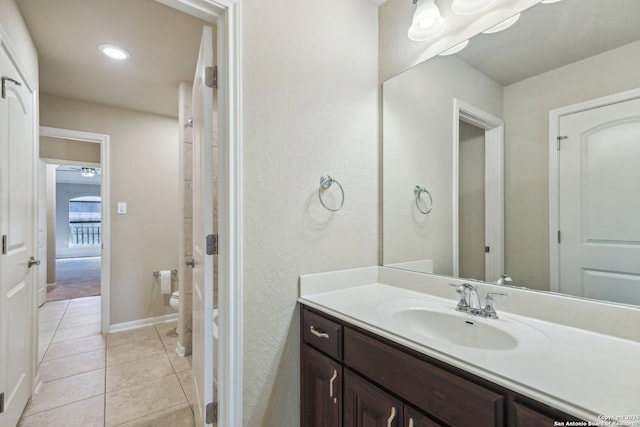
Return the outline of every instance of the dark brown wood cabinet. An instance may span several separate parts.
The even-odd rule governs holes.
[[[581,421],[576,418],[462,370],[310,308],[303,306],[301,312],[301,426],[306,427],[444,427],[448,426],[501,427],[540,427],[553,426],[555,421]]]
[[[305,345],[302,349],[302,376],[301,380],[303,397],[301,410],[303,415],[302,425],[310,427],[337,427],[342,426],[342,414],[343,402],[342,397],[343,369],[342,365],[310,347]]]
[[[345,370],[344,395],[344,427],[402,427],[403,406],[402,402],[364,379],[348,370]]]

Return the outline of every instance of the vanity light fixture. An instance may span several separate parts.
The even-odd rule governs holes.
[[[495,0],[454,0],[451,7],[454,13],[461,15],[470,15],[475,14],[484,10],[490,6]]]
[[[119,61],[128,59],[131,55],[131,53],[125,49],[114,45],[108,44],[101,44],[97,47],[102,53],[110,58],[114,59]]]
[[[556,3],[561,1],[563,0],[542,0],[541,3],[548,4]]]
[[[84,177],[93,177],[95,176],[97,172],[95,168],[83,167],[82,166],[81,175]]]
[[[466,40],[462,42],[443,52],[438,55],[442,56],[447,56],[455,54],[461,51],[469,44],[469,40]]]
[[[513,16],[502,22],[494,26],[483,32],[485,34],[490,34],[499,32],[504,30],[510,27],[517,22],[520,17],[521,14],[516,14],[518,15]]]
[[[441,15],[440,11],[434,0],[413,0],[413,3],[416,4],[416,9],[412,20],[412,24],[408,32],[408,36],[411,40],[418,41],[423,41],[435,36],[444,24],[444,20]]]

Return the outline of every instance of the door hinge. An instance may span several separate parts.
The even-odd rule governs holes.
[[[7,235],[2,235],[2,255],[7,254]]]
[[[561,243],[561,234],[560,230],[558,230],[557,235],[557,242],[560,243]]]
[[[484,249],[485,253],[490,253],[490,246],[485,246],[485,247]]]
[[[206,405],[205,418],[206,425],[207,424],[212,424],[217,423],[218,417],[218,402],[213,402]]]
[[[564,140],[568,139],[568,136],[559,136],[556,138],[557,144],[556,149],[559,151],[561,147],[561,141]]]
[[[0,393],[0,414],[4,412],[4,392],[2,393]]]
[[[205,72],[205,83],[207,87],[214,88],[218,89],[218,77],[217,66],[212,66],[214,67],[206,67]]]
[[[217,234],[213,234],[211,235],[207,235],[206,238],[206,254],[209,255],[217,255],[218,253],[218,236]]]

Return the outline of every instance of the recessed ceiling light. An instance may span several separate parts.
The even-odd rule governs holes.
[[[113,59],[119,60],[123,60],[128,59],[131,55],[131,53],[125,49],[114,45],[108,44],[101,44],[97,46],[101,52],[105,55]]]
[[[488,34],[496,33],[504,30],[510,27],[520,18],[520,14],[518,14],[494,26],[483,32],[483,33]]]
[[[466,40],[462,42],[443,52],[438,55],[443,56],[447,56],[452,55],[459,52],[465,48],[469,43],[469,40]]]

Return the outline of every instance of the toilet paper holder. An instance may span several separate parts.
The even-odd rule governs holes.
[[[177,273],[177,269],[172,269],[171,272],[172,275],[176,275]],[[160,271],[154,271],[153,274],[155,276],[160,276]]]

